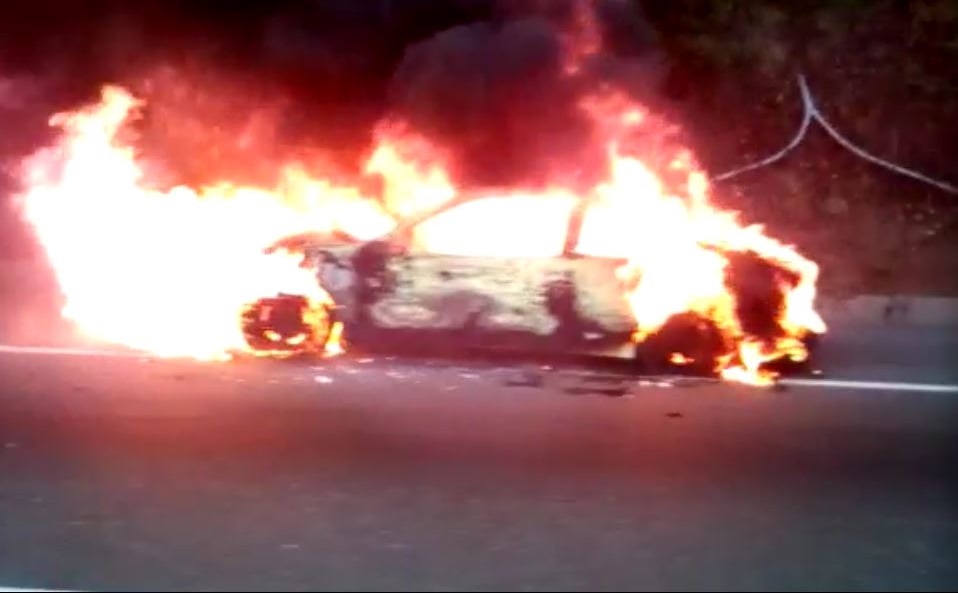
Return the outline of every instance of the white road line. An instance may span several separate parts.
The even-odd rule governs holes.
[[[68,592],[65,590],[42,589],[34,588],[18,588],[0,587],[0,593],[4,593],[8,592],[13,593],[37,592],[64,593]]]
[[[787,386],[829,388],[863,390],[906,391],[917,392],[958,394],[958,385],[898,382],[844,380],[812,379],[784,379],[779,382]]]
[[[128,351],[62,347],[22,346],[0,344],[0,353],[11,354],[44,355],[56,355],[112,357],[141,358],[148,355]]]

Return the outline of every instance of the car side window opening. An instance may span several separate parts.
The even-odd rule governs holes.
[[[600,202],[589,204],[582,213],[581,221],[572,251],[575,255],[605,258],[621,258],[630,252],[640,238],[636,230],[636,223],[634,219],[622,215],[621,211]]]
[[[485,257],[556,257],[562,254],[575,201],[572,197],[551,195],[486,197],[467,201],[441,212],[417,225],[413,230],[412,249],[417,252],[438,255]]]

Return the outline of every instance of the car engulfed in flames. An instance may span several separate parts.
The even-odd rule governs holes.
[[[283,164],[276,187],[255,187],[224,183],[201,187],[180,186],[164,189],[151,182],[136,150],[121,132],[143,104],[124,88],[106,86],[99,102],[49,120],[62,133],[56,145],[25,159],[19,203],[45,251],[65,300],[64,316],[93,338],[162,356],[220,359],[243,353],[272,356],[337,354],[351,344],[400,350],[503,349],[594,354],[637,359],[648,369],[683,368],[757,385],[773,381],[781,362],[802,363],[825,326],[815,309],[818,266],[794,248],[767,235],[761,226],[741,224],[737,215],[712,205],[708,181],[687,150],[653,145],[652,151],[633,150],[631,136],[656,139],[662,122],[616,93],[583,98],[580,110],[594,121],[608,171],[588,187],[558,179],[547,187],[479,190],[457,186],[440,150],[404,125],[384,126],[363,172],[380,180],[380,190],[372,195],[359,184],[340,183],[298,163]]]
[[[782,368],[803,368],[819,331],[789,322],[789,300],[802,285],[801,274],[751,249],[735,249],[719,245],[696,246],[720,262],[722,292],[713,304],[681,308],[649,328],[637,323],[645,312],[633,308],[643,297],[628,294],[630,258],[603,253],[603,245],[625,243],[629,238],[604,235],[588,225],[601,223],[601,202],[584,204],[561,195],[524,195],[471,192],[397,225],[390,233],[371,241],[353,241],[316,233],[285,237],[266,251],[297,255],[329,298],[318,304],[298,295],[279,294],[250,303],[243,315],[244,336],[253,351],[282,354],[341,352],[344,337],[364,350],[436,353],[500,350],[526,353],[599,355],[633,360],[643,372],[660,372],[679,369],[753,383],[769,383]],[[696,286],[698,270],[676,268],[669,275],[676,283]],[[463,234],[486,238],[484,243],[470,243]],[[631,280],[634,287],[641,286],[641,274]],[[527,222],[534,220],[539,224],[531,231]]]

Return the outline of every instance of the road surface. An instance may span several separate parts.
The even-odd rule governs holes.
[[[835,387],[796,387],[771,391],[732,385],[630,379],[572,369],[341,359],[313,365],[254,361],[237,364],[204,364],[5,349],[0,358],[0,586],[93,590],[228,589],[241,590],[617,590],[621,589],[866,590],[942,590],[958,588],[958,393],[898,387],[859,389],[853,380]],[[829,345],[827,378],[947,385],[958,381],[947,360],[955,340],[950,332],[851,331]]]

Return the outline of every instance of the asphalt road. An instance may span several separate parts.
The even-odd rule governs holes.
[[[116,357],[0,353],[0,586],[109,590],[211,589],[266,590],[639,590],[948,590],[958,585],[958,394],[846,388],[798,387],[775,391],[692,382],[644,381],[574,370],[342,359],[311,365],[262,361],[210,365]],[[828,377],[919,382],[956,382],[952,332],[900,329],[847,331],[824,350]]]

